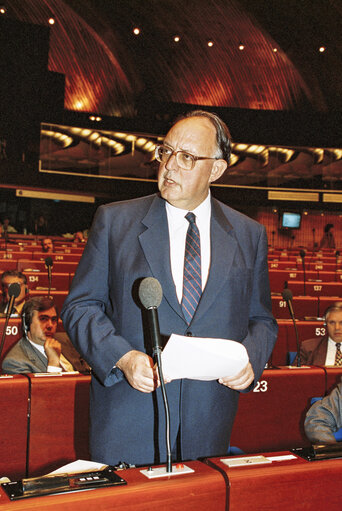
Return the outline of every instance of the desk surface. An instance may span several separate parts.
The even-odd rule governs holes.
[[[229,480],[229,511],[275,511],[295,511],[299,510],[332,511],[341,511],[342,487],[341,483],[342,471],[342,459],[323,460],[310,462],[296,456],[296,458],[288,461],[274,461],[270,464],[238,467],[229,467],[222,463],[219,458],[213,458],[207,461],[211,466],[215,466],[226,474]],[[272,457],[279,455],[292,454],[289,452],[278,452],[264,455]]]
[[[139,469],[131,469],[118,472],[120,476],[127,481],[127,485],[59,495],[25,499],[11,502],[2,489],[0,489],[0,511],[41,509],[59,511],[80,510],[84,511],[93,510],[99,511],[113,509],[125,509],[125,511],[207,511],[212,509],[216,511],[226,511],[226,486],[224,478],[219,472],[198,461],[193,461],[186,464],[194,469],[194,473],[151,480],[142,475]]]

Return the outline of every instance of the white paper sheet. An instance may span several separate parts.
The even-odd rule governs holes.
[[[224,339],[191,337],[172,334],[167,343],[162,353],[162,365],[164,377],[170,379],[175,379],[184,378],[202,380],[212,380],[228,376],[233,376],[243,369],[247,364],[249,359],[246,349],[242,344],[235,341]]]

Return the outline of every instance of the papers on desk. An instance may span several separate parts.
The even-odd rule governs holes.
[[[167,343],[162,353],[162,365],[165,378],[172,379],[177,379],[184,378],[208,381],[228,376],[233,376],[243,369],[247,365],[249,358],[246,349],[242,344],[235,341],[224,339],[191,337],[172,334]]]

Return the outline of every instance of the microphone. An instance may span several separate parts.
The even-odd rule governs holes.
[[[300,348],[298,332],[292,304],[292,300],[293,296],[292,292],[290,289],[286,288],[287,289],[283,289],[282,296],[284,301],[285,300],[286,301],[289,309],[290,315],[294,325],[296,337],[297,353],[297,367],[301,367],[300,352]]]
[[[0,358],[3,349],[4,343],[7,333],[7,328],[9,320],[10,317],[13,309],[15,299],[18,297],[21,291],[21,287],[19,283],[13,283],[9,285],[8,290],[8,294],[10,298],[6,314],[6,317],[4,327],[2,334],[1,344],[0,349]]]
[[[304,250],[302,248],[300,251],[300,256],[302,260],[303,269],[304,287],[304,296],[306,296],[306,279],[305,262],[305,258],[306,254]]]
[[[48,272],[48,280],[49,284],[48,291],[48,297],[50,297],[51,288],[52,276],[53,261],[51,257],[49,256],[45,258],[45,266]]]
[[[166,421],[166,439],[167,461],[167,472],[172,472],[172,463],[170,437],[170,414],[162,368],[161,355],[162,347],[158,315],[158,311],[157,310],[162,300],[163,293],[162,288],[158,280],[152,277],[147,277],[142,280],[140,284],[138,293],[141,302],[147,311],[148,315],[149,328],[152,341],[153,351],[153,355],[156,359],[164,404]]]

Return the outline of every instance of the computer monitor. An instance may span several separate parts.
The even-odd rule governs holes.
[[[301,214],[297,212],[284,212],[282,213],[281,222],[281,227],[283,228],[294,229],[298,229],[300,228],[301,220]]]

